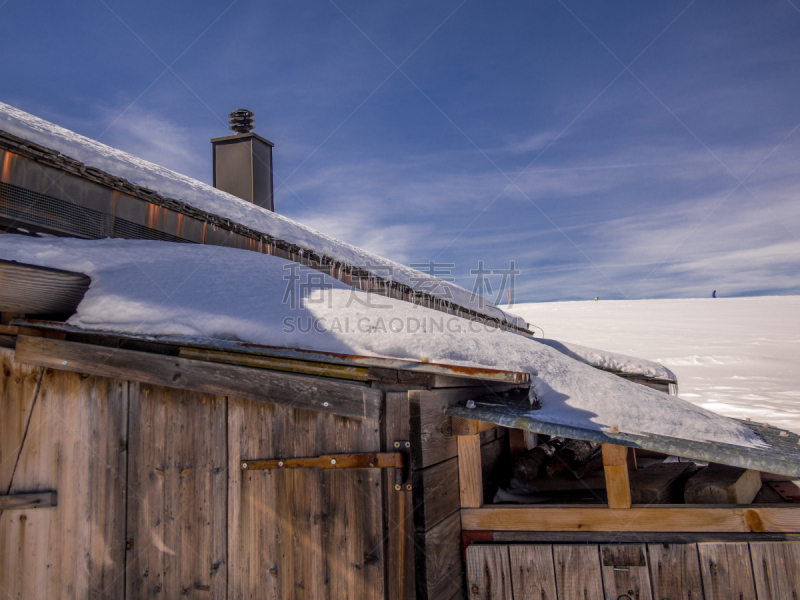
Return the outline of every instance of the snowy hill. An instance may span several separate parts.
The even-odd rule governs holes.
[[[765,422],[800,433],[800,296],[769,297],[540,303],[515,305],[511,310],[531,323],[538,339],[542,334],[534,325],[543,329],[545,337],[653,360],[662,363],[678,376],[680,397],[703,407],[728,416]]]

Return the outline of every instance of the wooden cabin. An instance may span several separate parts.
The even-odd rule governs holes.
[[[793,482],[800,474],[799,436],[755,423],[746,423],[768,446],[756,449],[626,432],[569,427],[539,419],[528,398],[528,373],[263,346],[236,341],[135,335],[71,327],[65,323],[91,282],[82,274],[0,260],[0,589],[11,598],[207,598],[558,599],[795,598],[800,592],[800,509],[794,504],[800,493]],[[293,241],[194,206],[190,200],[149,189],[9,132],[0,131],[0,231],[91,239],[108,237],[222,245],[297,261],[355,287],[530,335],[525,326],[501,313],[448,302]],[[593,450],[580,466],[558,467],[527,483],[536,493],[511,504],[508,491],[516,465],[556,439],[588,442]],[[674,393],[675,382],[619,373],[636,382]],[[670,457],[692,459],[671,468]]]

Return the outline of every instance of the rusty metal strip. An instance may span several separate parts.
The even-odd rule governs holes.
[[[369,381],[368,368],[297,360],[286,358],[234,353],[181,346],[179,350],[179,356],[185,358],[227,364],[282,371],[295,373],[361,381]]]
[[[262,460],[244,460],[241,464],[241,470],[289,469],[298,468],[343,469],[366,468],[390,468],[403,469],[405,465],[405,457],[403,452],[391,452],[389,453],[366,453],[322,455],[317,457],[297,458],[281,458]]]
[[[225,340],[210,340],[206,343],[200,342],[187,345],[186,338],[178,336],[153,336],[115,332],[86,330],[54,321],[15,319],[12,324],[34,328],[84,334],[111,335],[124,339],[155,342],[180,346],[181,350],[190,348],[211,350],[237,357],[248,356],[259,356],[280,358],[291,360],[363,368],[375,367],[408,372],[477,379],[522,385],[530,384],[530,374],[522,372],[436,363],[381,357],[374,357],[269,346]]]

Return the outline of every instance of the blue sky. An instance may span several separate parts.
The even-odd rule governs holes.
[[[256,132],[275,143],[276,210],[322,231],[404,263],[453,263],[456,280],[470,289],[479,260],[492,269],[507,268],[512,259],[521,273],[516,282],[516,302],[600,298],[689,297],[800,293],[800,2],[786,0],[743,2],[701,0],[659,3],[558,0],[485,3],[477,0],[362,2],[348,0],[200,2],[0,0],[0,30],[6,55],[0,66],[0,100],[90,137],[210,183],[210,138],[227,134],[226,113],[241,106],[256,112]]]

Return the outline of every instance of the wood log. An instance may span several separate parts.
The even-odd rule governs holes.
[[[748,470],[719,464],[713,464],[700,471],[687,481],[684,492],[684,499],[687,504],[750,504],[761,488],[761,480],[759,471]]]
[[[540,444],[535,448],[523,453],[515,460],[513,468],[513,476],[523,483],[527,483],[533,480],[546,475],[547,465],[558,449],[564,446],[567,441],[563,438],[555,437],[546,442]]]
[[[586,463],[597,453],[600,448],[601,444],[597,442],[582,440],[569,440],[564,446],[557,450],[547,467],[547,474],[551,476],[556,474],[566,469],[573,472],[581,466]]]
[[[659,463],[642,470],[631,473],[630,480],[632,504],[676,504],[682,501],[685,482],[700,469],[692,462],[677,462],[675,463]]]

